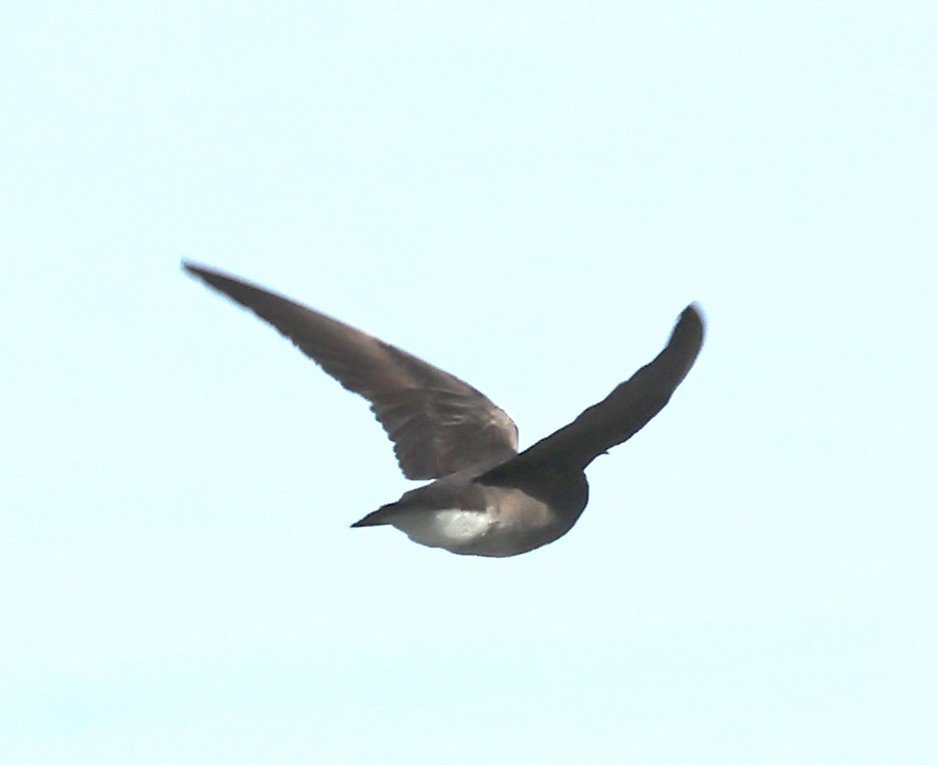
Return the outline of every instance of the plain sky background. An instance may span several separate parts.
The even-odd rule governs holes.
[[[6,764],[372,763],[919,764],[937,762],[937,655],[934,378],[937,373],[937,5],[932,2],[42,2],[8,6],[0,24],[0,347],[3,364],[0,429],[0,761]],[[262,324],[181,274],[180,258],[211,264],[279,290],[403,347],[474,384],[515,417],[525,446],[564,424],[657,354],[684,304],[698,299],[710,323],[701,358],[666,410],[634,439],[591,466],[592,501],[575,529],[556,544],[511,560],[468,559],[413,545],[394,530],[350,530],[347,525],[408,488],[369,410]]]

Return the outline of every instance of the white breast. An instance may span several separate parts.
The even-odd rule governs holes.
[[[484,511],[470,511],[457,508],[430,509],[425,507],[397,516],[391,524],[406,534],[413,541],[426,546],[442,548],[458,554],[505,557],[528,551],[552,541],[570,528],[559,523],[546,504],[517,490],[488,487],[488,505]]]
[[[455,508],[419,512],[402,516],[395,520],[393,525],[408,535],[412,541],[428,546],[443,548],[456,551],[465,546],[471,546],[487,534],[496,523],[488,512],[467,511]]]

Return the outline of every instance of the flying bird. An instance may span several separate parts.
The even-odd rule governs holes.
[[[683,310],[664,350],[602,401],[586,409],[570,423],[518,454],[518,429],[506,413],[476,389],[452,375],[370,335],[283,296],[214,269],[184,261],[183,269],[273,326],[345,388],[364,397],[391,440],[401,471],[410,480],[434,479],[363,517],[352,527],[393,526],[415,542],[465,555],[504,557],[526,553],[556,540],[572,529],[588,502],[588,484],[584,471],[595,458],[632,437],[661,410],[692,367],[702,345],[704,330],[702,315],[694,303]]]

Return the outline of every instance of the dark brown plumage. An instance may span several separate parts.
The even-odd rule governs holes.
[[[523,553],[559,538],[573,526],[585,507],[589,495],[584,469],[599,455],[634,435],[664,407],[692,366],[703,343],[703,320],[695,304],[684,309],[667,345],[655,359],[619,386],[603,401],[585,410],[571,423],[517,455],[517,429],[509,416],[473,387],[442,370],[361,331],[282,296],[209,268],[184,262],[185,270],[270,323],[346,388],[366,398],[392,441],[402,473],[409,479],[436,479],[361,519],[354,526],[393,525],[415,541],[459,553],[501,557]]]

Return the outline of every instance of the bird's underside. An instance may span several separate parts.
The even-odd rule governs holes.
[[[692,304],[682,312],[665,349],[599,403],[585,410],[571,423],[517,454],[517,429],[510,417],[476,389],[446,372],[357,329],[275,293],[209,268],[184,262],[185,270],[271,324],[347,389],[364,397],[393,443],[400,469],[408,479],[435,479],[355,522],[354,527],[388,525],[398,528],[416,542],[462,554],[502,557],[524,553],[558,539],[574,525],[586,505],[589,493],[584,471],[594,458],[630,438],[664,407],[692,366],[702,345],[704,329],[700,311]]]

